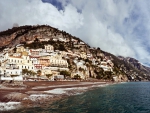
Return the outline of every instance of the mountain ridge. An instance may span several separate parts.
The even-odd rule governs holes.
[[[104,51],[99,48],[92,48],[87,44],[79,38],[75,37],[70,34],[47,25],[38,25],[34,26],[26,25],[27,26],[14,27],[5,31],[0,32],[0,44],[1,50],[8,47],[14,47],[18,44],[25,44],[26,47],[35,48],[39,48],[44,46],[42,45],[49,43],[53,45],[56,51],[61,49],[66,51],[79,52],[84,52],[87,54],[85,55],[91,54],[94,56],[92,57],[97,59],[97,65],[101,65],[102,61],[109,60],[113,61],[114,66],[112,66],[113,71],[107,75],[105,71],[105,73],[99,68],[95,66],[95,67],[90,66],[89,70],[93,70],[89,73],[93,73],[93,77],[100,76],[97,78],[102,78],[101,74],[102,75],[105,76],[106,74],[108,79],[112,79],[113,76],[117,76],[120,80],[126,80],[126,76],[128,80],[133,81],[150,80],[149,74],[150,70],[150,68],[142,65],[143,64],[139,64],[138,60],[131,58],[130,57],[126,58],[120,56],[118,57],[110,53]],[[68,40],[65,44],[62,40],[64,40],[63,39]],[[100,63],[98,60],[99,58],[101,61]],[[38,42],[40,41],[39,40],[45,40],[43,41]],[[92,62],[92,60],[88,62],[88,63]],[[50,41],[45,41],[47,39]],[[56,41],[53,40],[58,40]],[[71,62],[73,61],[68,61]]]

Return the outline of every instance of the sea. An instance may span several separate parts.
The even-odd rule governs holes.
[[[98,87],[88,91],[81,94],[70,96],[68,97],[55,102],[53,104],[47,105],[49,106],[45,108],[39,107],[30,108],[26,109],[22,109],[14,111],[12,112],[15,113],[150,113],[150,82],[129,82],[125,83],[121,83],[112,85],[110,85],[103,87]]]

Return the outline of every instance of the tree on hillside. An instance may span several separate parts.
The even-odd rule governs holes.
[[[71,76],[71,73],[70,72],[65,70],[66,71],[60,71],[60,75],[64,75],[66,77],[64,78],[69,77]]]
[[[106,79],[111,80],[113,79],[113,72],[109,71],[105,71],[105,76],[102,78]]]
[[[17,49],[17,48],[15,47],[13,50],[15,54]]]
[[[31,70],[32,71],[27,72],[30,74],[28,75],[34,76],[37,74],[35,72]]]
[[[81,79],[81,76],[77,74],[75,76],[74,74],[74,79]]]
[[[29,74],[28,73],[28,69],[22,69],[22,74],[24,79],[25,75]]]
[[[34,42],[39,42],[39,39],[37,38],[35,38]]]
[[[100,51],[100,48],[99,47],[96,49]]]
[[[81,72],[85,70],[83,68],[79,67],[79,71],[81,71]]]
[[[38,70],[37,72],[37,76],[40,77],[42,73],[41,70]]]
[[[29,71],[26,69],[22,69],[22,73],[23,75],[27,73]]]
[[[51,74],[46,74],[46,77],[49,78],[53,75]]]

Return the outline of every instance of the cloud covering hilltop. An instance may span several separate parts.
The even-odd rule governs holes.
[[[6,0],[4,1],[0,1],[0,31],[10,28],[14,25],[25,25],[46,24],[58,28],[61,30],[65,30],[71,34],[79,37],[87,43],[95,47],[99,47],[103,50],[110,52],[116,55],[128,56],[136,58],[143,63],[149,65],[148,61],[150,61],[150,56],[149,58],[150,50],[149,52],[150,46],[150,16],[149,12],[150,12],[149,4],[150,6],[150,1],[146,0],[145,1],[137,0],[78,0],[24,0],[18,1],[20,0]]]

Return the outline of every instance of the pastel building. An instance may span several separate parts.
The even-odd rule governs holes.
[[[18,57],[10,56],[7,61],[6,66],[7,68],[16,69],[16,68],[22,71],[22,69],[34,70],[34,65],[32,63],[32,61],[31,61],[29,56],[22,56]]]
[[[43,66],[50,66],[50,61],[49,57],[45,56],[41,57],[38,59],[40,65],[41,64]]]
[[[51,56],[50,59],[50,66],[59,67],[68,67],[68,65],[67,61],[61,58],[62,57],[57,57]]]
[[[16,46],[16,50],[17,54],[19,52],[23,52],[27,50],[23,47],[25,46],[18,46],[17,48]]]
[[[45,48],[46,52],[54,52],[54,47],[51,45],[45,45]]]
[[[43,50],[41,48],[39,49],[30,49],[29,51],[29,55],[34,56],[39,56],[40,54],[40,52],[41,54]]]

